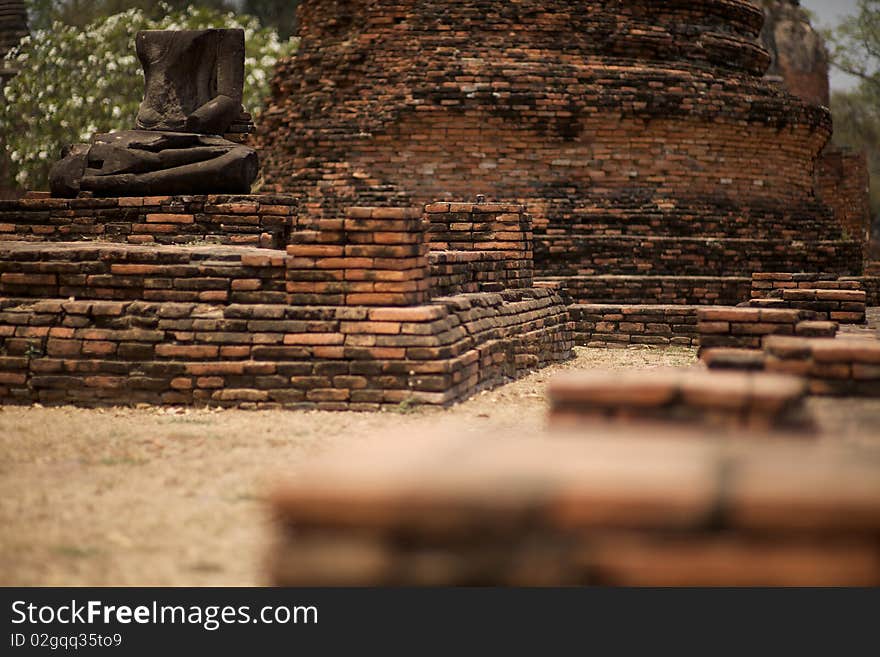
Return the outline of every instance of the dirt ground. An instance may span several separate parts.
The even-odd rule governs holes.
[[[578,349],[575,360],[543,370],[449,409],[420,408],[374,414],[190,409],[103,409],[0,407],[0,585],[225,586],[265,584],[261,567],[272,528],[262,499],[277,476],[293,476],[301,465],[328,448],[349,441],[367,440],[388,430],[437,428],[467,423],[475,433],[536,429],[544,426],[546,381],[558,370],[577,368],[648,368],[695,363],[694,349]],[[880,441],[880,401],[816,400],[810,400],[826,440]]]

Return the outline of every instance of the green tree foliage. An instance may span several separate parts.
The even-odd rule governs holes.
[[[135,54],[134,37],[142,29],[195,29],[211,27],[239,27],[244,29],[246,45],[244,104],[253,114],[258,114],[268,93],[268,86],[276,59],[291,53],[293,42],[282,42],[274,30],[262,27],[255,17],[202,7],[177,10],[165,5],[158,19],[137,8],[98,19],[82,28],[56,21],[48,29],[36,30],[8,55],[20,71],[2,90],[3,100],[0,104],[0,137],[11,161],[12,174],[20,186],[33,189],[45,188],[49,168],[65,145],[85,141],[95,133],[132,128],[143,93],[143,74]]]
[[[846,18],[837,27],[826,34],[832,62],[837,68],[858,78],[860,82],[855,90],[835,93],[831,97],[831,107],[834,120],[834,142],[839,145],[867,151],[872,182],[871,199],[875,241],[880,233],[880,0],[859,0],[856,14]]]
[[[140,9],[148,16],[157,20],[163,16],[163,10],[159,4],[153,0],[27,0],[31,29],[47,29],[56,21],[69,25],[82,27],[100,18],[133,9]],[[241,12],[257,17],[263,26],[275,28],[283,40],[288,38],[294,33],[297,0],[198,0],[194,3],[187,0],[166,0],[165,4],[176,10],[182,11],[193,5],[225,12]]]

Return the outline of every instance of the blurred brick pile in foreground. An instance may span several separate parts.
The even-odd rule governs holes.
[[[278,530],[270,562],[271,583],[285,585],[880,585],[880,452],[863,448],[780,441],[753,434],[742,440],[713,440],[707,431],[596,427],[587,423],[579,428],[533,436],[491,436],[470,434],[467,427],[443,436],[395,436],[322,459],[280,487],[272,499]]]

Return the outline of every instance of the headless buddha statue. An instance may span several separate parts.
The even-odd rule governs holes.
[[[247,132],[250,122],[241,105],[244,73],[244,32],[239,29],[207,29],[180,31],[141,31],[136,38],[137,54],[145,73],[145,93],[136,120],[136,129],[95,135],[88,144],[79,144],[68,147],[50,172],[50,188],[53,196],[74,197],[82,190],[100,196],[118,196],[223,193],[247,193],[258,172],[258,158],[254,150],[224,138],[222,134]]]

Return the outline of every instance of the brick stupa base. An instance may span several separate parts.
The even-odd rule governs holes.
[[[402,403],[449,404],[571,355],[572,337],[567,309],[554,289],[532,287],[531,219],[516,205],[439,204],[423,210],[352,208],[338,219],[313,219],[296,215],[296,198],[280,196],[202,197],[67,199],[28,198],[0,205],[0,384],[0,398],[3,402],[98,405],[140,403],[369,410]]]

